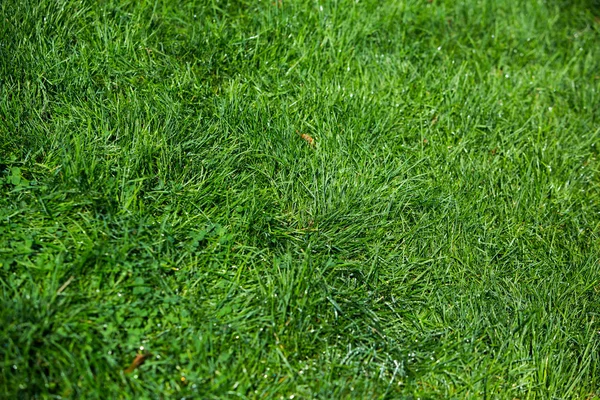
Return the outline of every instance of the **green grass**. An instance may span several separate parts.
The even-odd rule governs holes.
[[[377,1],[257,0],[170,1],[8,0],[0,1],[0,398],[474,398],[594,398],[600,391],[600,5],[592,1],[492,0]],[[123,373],[142,347],[154,355],[131,374]],[[315,138],[314,148],[301,138],[300,133]]]

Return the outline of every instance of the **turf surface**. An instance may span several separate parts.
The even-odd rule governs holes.
[[[0,8],[0,397],[11,398],[520,398],[593,398],[600,389],[600,162],[600,7],[592,1],[527,0],[339,1],[294,0],[130,1],[2,0]],[[131,365],[139,353],[146,363]]]

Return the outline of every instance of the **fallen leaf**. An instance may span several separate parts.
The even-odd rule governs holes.
[[[141,354],[137,354],[135,358],[131,364],[124,372],[128,374],[132,372],[137,368],[143,364],[148,358],[152,357],[152,353],[145,353]]]
[[[301,134],[298,132],[299,133],[301,138],[306,141],[309,145],[313,147],[315,146],[315,142],[314,138],[307,134]]]

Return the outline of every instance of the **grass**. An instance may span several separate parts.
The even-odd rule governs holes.
[[[0,397],[17,398],[593,398],[600,392],[600,161],[600,11],[597,2],[548,0],[320,1],[313,0],[251,1],[3,0],[0,9]],[[130,374],[123,373],[139,352],[153,355]]]

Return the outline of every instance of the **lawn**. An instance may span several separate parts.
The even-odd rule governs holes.
[[[0,0],[0,398],[178,398],[319,399],[419,398],[594,399],[600,392],[600,4],[594,0],[350,0],[39,0]]]

